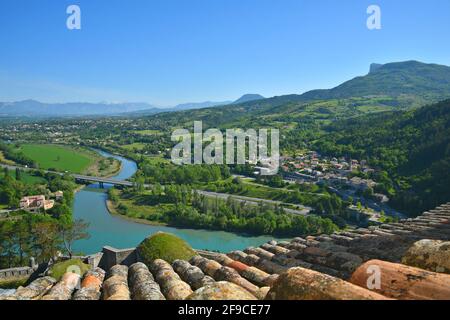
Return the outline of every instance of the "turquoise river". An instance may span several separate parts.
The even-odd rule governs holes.
[[[243,249],[250,246],[257,246],[274,238],[268,236],[256,237],[248,237],[227,232],[200,230],[172,228],[173,227],[154,226],[132,222],[110,214],[107,209],[106,204],[107,195],[104,190],[100,190],[96,185],[91,185],[80,191],[75,195],[74,208],[74,215],[76,219],[82,219],[90,223],[89,229],[90,239],[78,241],[74,246],[75,251],[86,254],[90,254],[98,252],[106,245],[121,249],[135,247],[145,238],[154,233],[160,231],[172,233],[184,239],[194,248],[199,249],[215,250],[225,252]],[[109,154],[102,151],[97,151],[106,157],[114,157],[122,162],[122,167],[120,173],[112,178],[119,179],[128,179],[135,173],[137,166],[135,162],[129,160],[119,156]]]

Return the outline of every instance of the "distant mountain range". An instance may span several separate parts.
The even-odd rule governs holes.
[[[232,101],[225,101],[217,102],[209,101],[197,103],[186,103],[177,105],[173,107],[162,108],[146,103],[84,103],[80,102],[72,103],[44,103],[34,100],[27,100],[15,102],[0,102],[0,116],[11,117],[56,117],[108,115],[150,115],[165,112],[170,112],[186,110],[208,108],[227,105],[235,103],[241,103],[265,98],[260,95],[254,94],[246,94],[234,102]]]
[[[202,120],[208,125],[243,126],[247,127],[264,126],[291,126],[296,123],[301,124],[326,122],[355,117],[370,113],[418,108],[425,105],[438,102],[450,98],[450,67],[436,64],[427,64],[415,61],[407,61],[384,64],[371,64],[369,74],[357,77],[331,89],[314,90],[301,94],[294,94],[243,102],[191,111],[187,113],[183,111],[161,115],[167,123],[189,124],[194,120]]]
[[[259,100],[265,99],[266,98],[258,94],[246,94],[239,99],[233,102],[233,104],[237,104],[249,102]]]
[[[292,103],[298,106],[316,101],[352,99],[356,97],[369,99],[375,97],[381,98],[386,96],[386,106],[407,108],[420,106],[445,99],[450,97],[450,67],[436,64],[427,64],[416,61],[408,61],[384,64],[372,64],[367,75],[357,77],[331,89],[313,90],[300,95],[296,94],[265,98],[258,94],[247,94],[235,101],[187,103],[167,108],[160,108],[147,103],[69,103],[51,104],[30,100],[8,103],[0,103],[0,116],[31,117],[68,116],[109,115],[146,115],[195,109],[224,108],[229,111],[234,109],[249,112],[255,111],[260,112],[266,110],[267,112],[284,111],[275,109],[279,107],[284,108],[290,104],[289,113],[293,112]]]

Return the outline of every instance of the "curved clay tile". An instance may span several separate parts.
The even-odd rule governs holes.
[[[190,261],[190,263],[198,267],[206,274],[215,279],[216,279],[215,273],[220,269],[222,268],[222,265],[216,261],[210,260],[200,256],[194,256]]]
[[[41,298],[44,295],[54,286],[57,281],[53,278],[49,276],[45,276],[47,277],[42,277],[37,279],[32,282],[26,287],[19,287],[13,296],[19,300],[33,300]]]
[[[366,287],[371,280],[370,278],[374,274],[374,270],[380,271],[379,285],[379,289],[375,288],[374,291],[389,297],[402,300],[450,300],[450,275],[442,273],[437,273],[403,265],[377,260],[372,260],[367,262],[357,269],[351,277],[350,282],[356,285]]]
[[[192,265],[188,262],[183,260],[175,260],[172,265],[173,269],[178,273],[182,280],[186,282],[195,290],[215,282],[215,280],[209,276],[205,275],[200,268]]]
[[[93,270],[91,270],[86,273],[81,283],[81,287],[73,296],[73,300],[99,300],[101,296],[101,290],[102,286],[105,276],[105,271],[100,268],[96,268]]]
[[[44,296],[43,295],[42,300],[70,300],[74,291],[80,283],[80,275],[76,273],[65,273],[59,282],[51,288],[49,292]]]
[[[260,292],[260,288],[239,275],[239,273],[235,270],[229,267],[222,266],[216,273],[216,278],[214,278],[218,281],[227,281],[235,284],[245,289],[253,295],[259,298],[261,298]]]
[[[223,265],[231,268],[237,271],[240,275],[254,284],[261,287],[270,286],[277,277],[271,277],[271,275],[255,267],[252,267],[241,262],[236,260],[234,260],[227,256],[223,254],[214,255],[214,260],[215,260]]]
[[[290,269],[279,277],[270,290],[266,298],[269,300],[384,300],[389,299],[384,296],[379,294],[334,277],[311,270],[298,267]]]
[[[235,284],[228,282],[217,282],[206,286],[199,289],[187,298],[187,300],[257,300],[257,298],[241,287]]]
[[[280,246],[267,243],[262,245],[261,244],[261,248],[272,253],[276,255],[283,254],[287,254],[289,251],[289,249],[284,248]]]
[[[182,300],[186,299],[189,295],[193,293],[191,287],[181,279],[178,275],[173,269],[170,264],[162,260],[158,259],[153,261],[150,268],[155,276],[156,280],[159,284],[163,293],[168,300]]]
[[[258,256],[262,258],[270,261],[276,255],[274,254],[261,248],[257,248],[251,247],[244,250],[244,252],[248,254],[253,254]]]
[[[155,281],[153,276],[150,272],[148,268],[145,264],[138,262],[129,267],[129,284],[131,291],[131,295],[134,300],[165,300],[164,296],[160,290],[160,286]]]
[[[128,284],[128,266],[116,265],[111,268],[108,273],[108,278],[103,284],[103,300],[131,300]]]
[[[405,264],[416,267],[431,271],[446,273],[450,274],[450,242],[434,240],[421,240],[413,244],[403,256],[402,261]]]

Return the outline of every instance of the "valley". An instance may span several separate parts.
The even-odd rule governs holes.
[[[406,216],[411,216],[449,200],[446,188],[438,188],[449,179],[442,171],[447,153],[435,152],[433,158],[427,157],[427,153],[448,143],[444,132],[448,126],[448,101],[420,107],[425,96],[431,102],[446,98],[446,89],[423,90],[422,81],[434,72],[446,80],[449,67],[407,62],[376,67],[367,76],[355,78],[334,89],[265,99],[251,99],[235,104],[146,115],[133,114],[111,117],[55,118],[33,121],[25,118],[4,123],[0,128],[4,164],[13,163],[31,168],[96,176],[111,176],[132,181],[134,186],[123,189],[109,188],[107,193],[97,189],[98,210],[105,220],[105,212],[126,224],[140,223],[152,228],[190,229],[194,232],[230,232],[237,237],[246,236],[258,237],[273,236],[281,238],[312,234],[320,234],[395,221]],[[203,121],[203,131],[216,126],[223,131],[229,128],[276,128],[280,130],[281,163],[278,176],[266,177],[256,175],[255,165],[191,165],[177,166],[171,163],[170,156],[174,144],[170,135],[175,128],[191,127],[196,120]],[[89,191],[80,191],[75,198],[75,216],[90,220],[88,216],[78,214],[78,198],[88,198]],[[401,88],[417,82],[419,90],[402,92]],[[391,86],[376,86],[379,77]],[[132,170],[125,165],[131,161],[135,163]],[[97,238],[98,226],[90,230]],[[432,135],[435,146],[426,142]],[[362,85],[368,87],[356,95]],[[428,163],[417,160],[426,156]],[[36,177],[26,180],[39,183]],[[398,71],[405,76],[399,78]]]

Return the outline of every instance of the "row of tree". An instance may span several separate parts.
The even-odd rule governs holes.
[[[285,237],[324,233],[331,233],[339,229],[330,219],[314,215],[304,216],[287,213],[279,206],[268,205],[261,202],[257,205],[248,203],[230,197],[226,200],[204,196],[195,191],[191,187],[184,185],[170,185],[163,188],[157,185],[153,187],[151,195],[145,195],[147,205],[168,203],[175,204],[165,211],[145,217],[151,221],[165,223],[177,227],[183,227],[226,231],[257,235],[270,235]],[[120,198],[115,190],[109,190],[110,200],[120,204]],[[123,214],[127,214],[127,210],[118,205]],[[135,194],[135,190],[127,190],[128,193]],[[131,196],[128,194],[123,197]]]
[[[140,164],[140,171],[137,175],[141,175],[145,177],[145,181],[148,183],[175,184],[190,184],[207,183],[229,178],[230,176],[230,171],[227,165],[194,165],[178,166],[168,163],[163,163],[156,165],[151,162],[144,162]]]
[[[31,257],[34,257],[38,263],[44,263],[56,256],[58,252],[64,252],[71,256],[73,253],[73,243],[78,240],[89,238],[86,230],[88,226],[85,222],[78,220],[73,221],[71,215],[66,215],[58,219],[56,219],[48,215],[26,213],[17,219],[11,219],[0,221],[0,268],[9,268],[19,266],[27,265]]]

